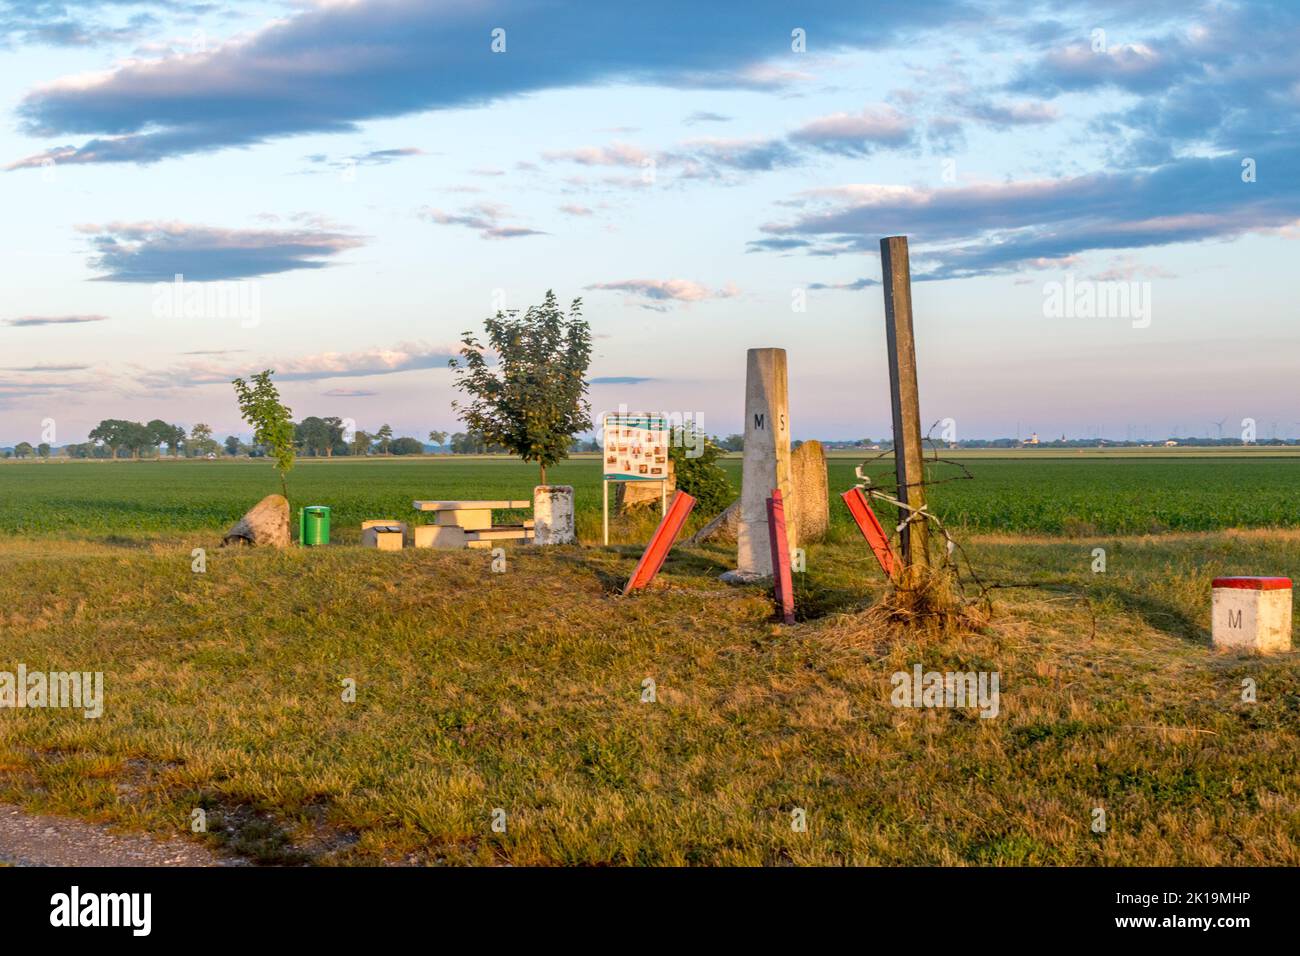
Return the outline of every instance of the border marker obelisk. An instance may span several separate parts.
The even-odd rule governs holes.
[[[767,501],[775,488],[788,500],[791,496],[790,436],[788,406],[787,360],[786,351],[775,347],[747,350],[744,434],[744,452],[736,570],[725,573],[721,579],[730,583],[745,583],[770,578],[773,572],[768,524]],[[797,545],[793,521],[787,521],[787,536],[791,554]]]

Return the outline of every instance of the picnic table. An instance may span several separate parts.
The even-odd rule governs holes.
[[[497,542],[507,540],[532,540],[534,523],[530,518],[521,524],[497,525],[493,523],[493,510],[520,510],[532,508],[531,500],[417,500],[412,504],[417,512],[433,512],[434,524],[415,527],[415,546],[442,548],[486,548]]]

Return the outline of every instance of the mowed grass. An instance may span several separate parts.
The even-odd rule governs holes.
[[[617,594],[640,549],[510,549],[505,573],[493,573],[490,553],[413,551],[389,554],[345,546],[303,551],[209,551],[206,574],[192,573],[190,548],[214,544],[209,531],[153,541],[0,541],[0,668],[104,670],[107,704],[98,721],[62,709],[0,712],[0,800],[166,834],[189,833],[192,810],[206,809],[209,833],[193,837],[264,862],[514,864],[1300,864],[1300,670],[1295,653],[1262,659],[1219,656],[1208,648],[1209,579],[1219,572],[1300,574],[1300,534],[1291,530],[1112,539],[985,537],[970,541],[971,556],[989,579],[1033,586],[997,591],[997,616],[978,631],[927,636],[893,631],[866,610],[882,591],[881,576],[860,544],[813,545],[796,589],[811,617],[789,628],[773,625],[767,592],[719,584],[732,549],[677,549],[654,591],[625,599]],[[1000,672],[1000,715],[982,720],[975,711],[891,707],[891,674],[919,663],[927,670]],[[1108,549],[1107,573],[1090,572],[1093,547]],[[1093,833],[1094,808],[1105,809],[1107,832]],[[356,680],[356,702],[343,702],[343,679]],[[807,832],[792,830],[792,812],[806,811]],[[1257,702],[1242,701],[1244,680],[1255,682]],[[641,702],[647,677],[655,682],[656,702]],[[492,830],[494,810],[505,811],[505,833]]]
[[[1172,454],[1060,457],[958,457],[975,479],[963,480],[957,466],[940,462],[929,465],[931,508],[951,526],[967,532],[1004,531],[1051,535],[1128,534],[1300,526],[1294,491],[1300,484],[1300,457],[1255,451],[1247,455]],[[0,533],[93,540],[112,536],[165,538],[176,532],[225,529],[262,496],[280,488],[269,462],[239,461],[0,463]],[[513,459],[436,456],[414,459],[302,460],[289,477],[291,503],[331,505],[334,525],[346,539],[368,518],[412,519],[411,501],[421,498],[529,498],[538,476],[536,467]],[[599,539],[601,518],[600,459],[580,456],[550,470],[547,480],[575,486],[579,536],[589,543]],[[830,460],[832,539],[848,544],[857,533],[837,494],[854,486],[856,458],[835,457]],[[645,541],[647,522],[613,523],[614,541]],[[876,459],[867,470],[878,485],[892,485],[892,459]],[[733,457],[722,462],[738,494],[741,461]],[[711,516],[701,513],[691,519],[694,528]]]
[[[618,596],[641,547],[592,548],[600,528],[598,461],[576,458],[548,476],[576,487],[581,547],[508,550],[505,573],[493,573],[490,552],[377,552],[353,546],[364,517],[409,517],[412,498],[529,498],[536,469],[504,458],[305,462],[289,476],[293,504],[331,504],[337,547],[276,552],[217,549],[219,532],[278,484],[266,463],[192,462],[0,464],[0,669],[104,671],[107,701],[98,721],[64,710],[0,710],[0,800],[164,834],[188,833],[195,808],[208,813],[207,843],[263,862],[601,864],[1286,864],[1300,863],[1300,666],[1295,653],[1262,659],[1219,656],[1208,647],[1209,579],[1220,573],[1300,574],[1300,537],[1290,499],[1300,461],[1252,457],[968,460],[976,479],[934,485],[935,509],[961,530],[977,572],[997,587],[989,626],[940,636],[898,632],[870,611],[885,585],[834,492],[852,486],[855,458],[831,460],[832,532],[796,581],[800,623],[777,627],[765,589],[724,587],[716,576],[734,563],[734,547],[676,548],[652,593]],[[891,674],[912,668],[1000,673],[1001,713],[893,708]],[[615,541],[644,543],[655,520],[615,521]],[[192,548],[207,548],[207,573],[192,572]],[[1095,547],[1107,549],[1107,572],[1091,573]],[[1106,810],[1107,833],[1091,832],[1094,808]],[[807,832],[790,829],[794,810],[807,812]],[[506,832],[491,829],[496,808],[506,811]],[[646,678],[655,681],[656,702],[642,703]],[[355,680],[356,702],[343,701],[344,679]],[[1242,701],[1244,680],[1254,681],[1257,702]],[[724,463],[738,486],[739,460]]]

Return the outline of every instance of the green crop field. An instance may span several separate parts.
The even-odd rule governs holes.
[[[955,464],[930,465],[932,509],[951,526],[971,532],[1014,532],[1034,534],[1136,534],[1240,528],[1294,527],[1300,524],[1294,493],[1300,486],[1300,457],[1254,455],[1171,455],[959,457],[974,480],[957,479],[961,472]],[[227,527],[263,495],[279,489],[272,467],[266,462],[230,461],[117,461],[0,464],[0,533],[93,538],[108,536],[154,536]],[[534,467],[510,458],[445,457],[304,461],[289,475],[290,496],[294,504],[326,504],[333,509],[334,526],[344,534],[368,518],[411,518],[411,502],[418,498],[529,498],[538,473]],[[580,535],[589,542],[599,536],[601,483],[597,458],[576,458],[550,471],[549,480],[575,486]],[[855,485],[854,468],[860,459],[835,456],[828,462],[835,536],[853,533],[849,516],[834,495]],[[889,486],[892,464],[887,458],[874,461],[868,471],[876,483]],[[615,538],[644,539],[642,527],[615,524]],[[739,458],[723,461],[734,488],[739,489]]]

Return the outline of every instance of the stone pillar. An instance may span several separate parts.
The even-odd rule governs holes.
[[[574,494],[572,486],[543,485],[534,487],[534,545],[576,544],[574,517]]]
[[[1292,615],[1292,581],[1284,577],[1239,577],[1214,578],[1212,582],[1212,644],[1216,650],[1261,653],[1286,652],[1291,649]]]
[[[793,520],[797,538],[805,547],[810,543],[820,541],[825,537],[829,526],[828,483],[827,462],[824,448],[818,440],[808,440],[793,450],[791,457],[791,471],[794,494],[785,501],[787,520]]]
[[[743,583],[772,577],[771,547],[768,529],[766,501],[774,488],[779,488],[785,498],[792,495],[786,353],[783,348],[748,349],[745,403],[744,452],[738,533],[737,570],[723,574],[723,580],[733,583]],[[797,546],[794,522],[787,522],[787,538],[791,552]]]

